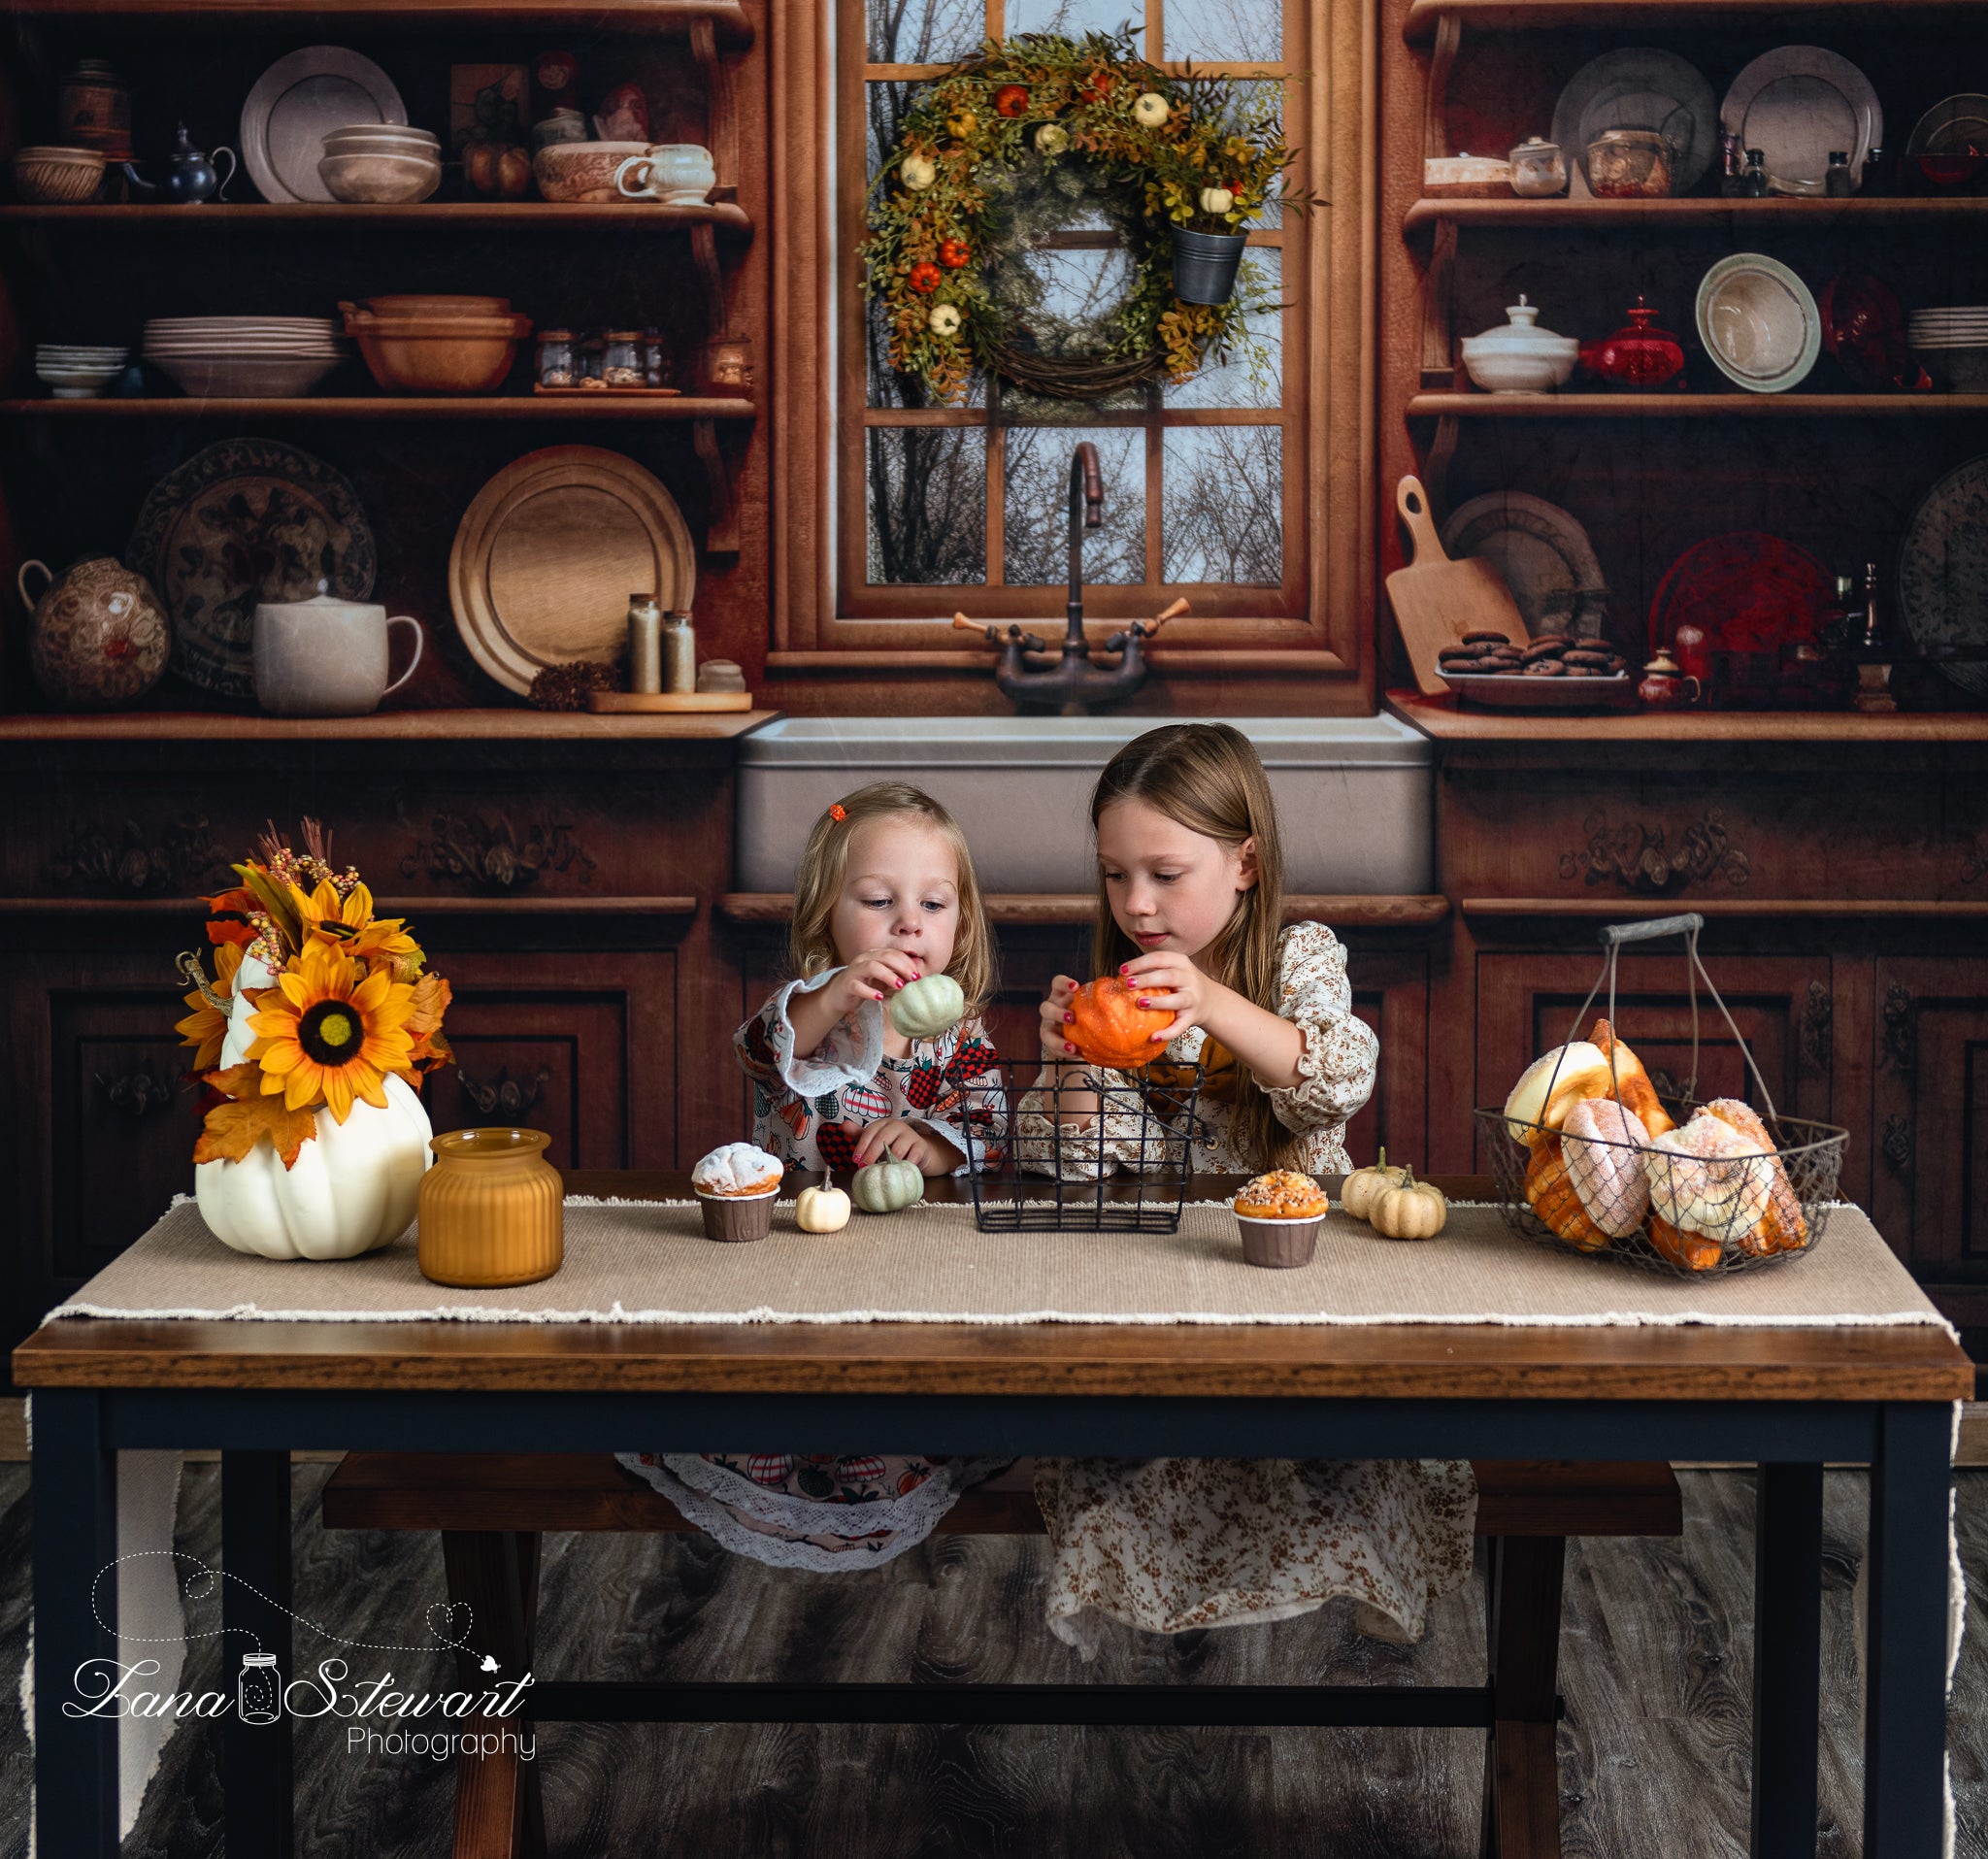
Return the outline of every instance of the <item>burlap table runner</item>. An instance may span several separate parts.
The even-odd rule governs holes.
[[[194,1204],[184,1200],[51,1316],[285,1320],[713,1323],[881,1321],[1342,1324],[1482,1322],[1541,1325],[1942,1325],[1942,1319],[1859,1209],[1836,1207],[1813,1252],[1769,1269],[1684,1280],[1551,1248],[1512,1236],[1496,1208],[1459,1204],[1441,1237],[1421,1244],[1387,1243],[1337,1211],[1326,1218],[1311,1265],[1282,1272],[1245,1266],[1234,1218],[1224,1204],[1190,1204],[1176,1234],[978,1233],[969,1208],[928,1206],[889,1216],[857,1215],[842,1234],[802,1235],[782,1201],[769,1240],[741,1245],[707,1242],[694,1204],[572,1200],[565,1205],[565,1264],[554,1278],[524,1287],[478,1292],[435,1285],[419,1276],[414,1232],[383,1250],[343,1262],[273,1261],[230,1251],[208,1232]]]

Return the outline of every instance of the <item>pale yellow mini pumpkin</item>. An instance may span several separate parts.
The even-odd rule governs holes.
[[[1342,1204],[1346,1212],[1356,1218],[1369,1219],[1381,1194],[1410,1179],[1410,1171],[1405,1167],[1387,1165],[1385,1146],[1379,1148],[1376,1164],[1347,1175],[1342,1190]]]
[[[1390,1187],[1380,1194],[1368,1222],[1379,1236],[1393,1240],[1422,1240],[1441,1234],[1446,1221],[1446,1200],[1441,1191],[1425,1182],[1416,1182],[1410,1175],[1401,1185]]]
[[[795,1215],[797,1226],[804,1232],[819,1234],[838,1231],[846,1226],[851,1217],[851,1202],[846,1192],[835,1186],[830,1176],[821,1185],[804,1188],[797,1198]]]

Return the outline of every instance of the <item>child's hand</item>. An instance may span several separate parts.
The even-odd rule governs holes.
[[[903,1118],[883,1118],[863,1126],[851,1119],[843,1121],[841,1128],[854,1139],[853,1153],[856,1166],[865,1166],[888,1155],[912,1163],[928,1176],[948,1175],[958,1164],[960,1156],[949,1145],[944,1145],[918,1126]]]
[[[1058,1063],[1072,1061],[1076,1056],[1076,1047],[1067,1040],[1066,1029],[1071,1019],[1070,1005],[1078,985],[1072,978],[1058,974],[1053,978],[1050,991],[1041,1006],[1041,1048],[1045,1058]]]
[[[1201,1023],[1218,994],[1226,992],[1194,966],[1185,955],[1165,951],[1139,957],[1120,967],[1120,978],[1134,991],[1139,1007],[1175,1012],[1175,1021],[1151,1037],[1156,1047],[1163,1047],[1186,1030]]]
[[[852,1012],[864,1001],[884,1001],[899,988],[920,978],[923,972],[916,956],[895,948],[881,947],[861,953],[849,961],[829,990],[838,1019]]]

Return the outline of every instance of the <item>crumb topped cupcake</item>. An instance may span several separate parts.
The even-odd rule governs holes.
[[[1330,1205],[1326,1192],[1308,1175],[1292,1170],[1276,1170],[1251,1179],[1233,1201],[1246,1263],[1267,1268],[1292,1268],[1309,1264],[1313,1256],[1318,1227]]]
[[[761,1240],[769,1235],[773,1204],[781,1184],[783,1169],[779,1158],[748,1143],[733,1143],[711,1151],[694,1166],[691,1182],[700,1202],[707,1238],[716,1241],[737,1242]]]

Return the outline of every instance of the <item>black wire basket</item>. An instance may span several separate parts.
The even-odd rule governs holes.
[[[1804,1255],[1818,1245],[1837,1202],[1848,1131],[1829,1123],[1778,1115],[1750,1050],[1705,969],[1697,946],[1705,918],[1694,913],[1603,929],[1606,966],[1574,1020],[1573,1043],[1606,980],[1610,1026],[1615,1019],[1617,956],[1624,942],[1683,933],[1692,1011],[1692,1066],[1682,1093],[1661,1104],[1666,1115],[1694,1130],[1691,1153],[1638,1140],[1620,1112],[1630,1109],[1616,1076],[1611,1046],[1607,1099],[1577,1104],[1558,1125],[1508,1116],[1502,1108],[1475,1112],[1502,1212],[1514,1233],[1542,1244],[1684,1277],[1755,1269]],[[1698,988],[1702,979],[1746,1062],[1763,1110],[1736,1100],[1698,1101]],[[1549,1079],[1544,1102],[1551,1101],[1566,1048]]]
[[[1040,1053],[1002,1061],[999,1073],[959,1086],[966,1100],[958,1124],[967,1139],[969,1190],[979,1231],[1176,1232],[1192,1175],[1198,1098],[1204,1072],[1199,1063],[1156,1065],[1136,1073],[1065,1068],[1042,1086],[1004,1090],[998,1080],[1027,1078],[1044,1066]]]

